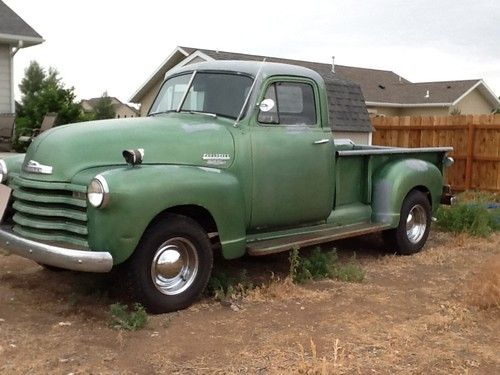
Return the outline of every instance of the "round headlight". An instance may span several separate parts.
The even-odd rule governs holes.
[[[6,180],[8,171],[7,168],[7,166],[4,160],[0,160],[0,182],[4,182]]]
[[[97,208],[102,208],[106,206],[108,201],[108,197],[109,191],[107,183],[105,179],[100,174],[92,180],[87,189],[87,199],[91,205]]]

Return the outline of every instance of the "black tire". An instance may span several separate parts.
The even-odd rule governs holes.
[[[147,229],[133,254],[126,262],[124,266],[127,274],[127,281],[134,297],[139,302],[151,313],[164,313],[180,310],[188,307],[197,300],[207,285],[213,265],[213,255],[210,242],[206,233],[198,223],[187,217],[173,214],[169,214],[160,221],[153,224]]]
[[[397,228],[389,230],[383,231],[383,237],[387,245],[401,255],[410,255],[419,252],[426,243],[429,233],[431,222],[431,206],[427,197],[423,192],[416,190],[412,190],[405,198],[402,205],[400,216],[400,220]]]

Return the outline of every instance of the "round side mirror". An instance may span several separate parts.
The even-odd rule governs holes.
[[[263,112],[268,112],[272,110],[274,108],[275,104],[274,100],[273,100],[269,98],[267,99],[262,100],[259,106],[259,109]]]

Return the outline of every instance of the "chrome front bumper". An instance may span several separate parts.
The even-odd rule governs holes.
[[[0,247],[10,253],[15,254],[42,264],[58,267],[71,270],[87,272],[106,272],[110,271],[113,265],[113,258],[109,252],[102,252],[78,250],[49,245],[24,238],[15,234],[7,227],[0,227]]]

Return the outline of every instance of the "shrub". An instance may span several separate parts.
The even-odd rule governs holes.
[[[208,283],[207,290],[208,295],[220,299],[242,297],[246,295],[248,291],[253,289],[254,286],[247,274],[246,270],[242,270],[238,275],[229,275],[228,273],[221,271],[214,272],[211,277]]]
[[[364,272],[357,262],[355,253],[348,263],[344,264],[340,263],[336,251],[334,250],[324,252],[319,248],[315,248],[309,256],[305,257],[300,257],[298,248],[293,248],[289,255],[290,269],[290,278],[296,283],[303,283],[310,280],[316,280],[328,278],[332,278],[348,282],[361,282],[364,278]]]
[[[443,230],[455,233],[465,232],[475,236],[479,236],[486,237],[494,231],[499,229],[499,225],[496,221],[495,216],[499,214],[494,214],[485,208],[482,204],[472,203],[459,203],[452,206],[443,206],[439,207],[436,213],[437,223],[438,227]]]
[[[118,303],[110,305],[110,314],[111,324],[114,328],[127,330],[132,331],[138,330],[142,328],[146,325],[148,320],[148,316],[144,308],[141,304],[137,303],[133,305],[133,309],[131,310],[125,305]]]
[[[341,281],[348,282],[363,282],[365,275],[364,271],[361,266],[357,263],[356,258],[355,252],[350,259],[346,264],[335,264],[333,271],[333,276],[337,279]]]

